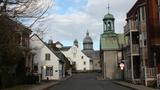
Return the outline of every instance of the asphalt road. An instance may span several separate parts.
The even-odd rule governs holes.
[[[88,74],[84,73],[86,74],[77,74],[73,75],[73,77],[68,80],[61,82],[61,83],[50,88],[49,90],[133,90],[131,89],[117,85],[113,83],[109,80],[98,80],[96,79],[97,75],[98,74],[92,73]]]

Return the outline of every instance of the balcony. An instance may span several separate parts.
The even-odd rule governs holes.
[[[130,30],[132,32],[138,32],[137,25],[138,24],[135,24],[130,27],[129,26],[128,24],[124,26],[124,33],[125,35],[129,34]]]
[[[129,33],[129,25],[127,23],[124,27],[124,33],[125,35]]]
[[[145,32],[146,30],[146,21],[142,21],[138,24],[140,25],[141,32]]]
[[[132,47],[132,54],[139,54],[139,45],[137,44],[133,44]]]
[[[157,68],[146,68],[147,73],[147,77],[150,78],[156,78],[157,72]]]
[[[148,58],[147,47],[142,47],[140,51],[141,51],[142,59],[144,60]]]

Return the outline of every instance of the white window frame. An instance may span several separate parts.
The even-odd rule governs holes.
[[[53,76],[53,66],[47,66],[46,69],[46,76]]]
[[[45,56],[45,60],[47,61],[51,60],[51,54],[50,53],[46,53]]]

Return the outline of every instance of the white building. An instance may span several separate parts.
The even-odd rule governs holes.
[[[42,41],[42,39],[37,35],[35,34],[31,36],[30,41],[30,48],[32,48],[32,52],[36,53],[35,54],[34,59],[34,72],[40,74],[43,81],[44,80],[58,80],[62,78],[63,74],[63,64],[59,58],[57,58],[59,57],[55,55],[52,49],[48,47],[46,43]]]
[[[66,47],[62,47],[61,51],[62,50],[62,51],[67,58],[71,61],[74,66],[76,71],[81,72],[82,71],[83,72],[91,70],[90,69],[90,58],[89,58],[83,53],[78,45],[78,41],[76,40],[74,41],[74,45],[68,48],[67,46],[68,49],[62,49],[64,48]]]

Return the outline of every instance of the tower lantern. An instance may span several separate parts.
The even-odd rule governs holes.
[[[110,8],[108,4],[108,13],[104,16],[103,21],[103,28],[105,33],[114,32],[115,32],[114,23],[115,18],[114,17],[109,11]]]

